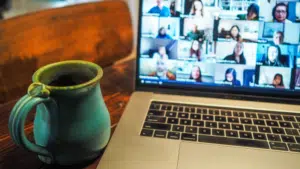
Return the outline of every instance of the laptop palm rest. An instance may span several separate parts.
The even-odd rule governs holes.
[[[215,144],[199,143],[181,142],[179,154],[178,165],[177,169],[241,169],[300,169],[300,157],[299,153],[283,152],[276,152],[273,150],[269,150],[248,148],[232,146],[219,145]],[[294,162],[298,161],[298,163]],[[272,153],[269,152],[272,151]]]

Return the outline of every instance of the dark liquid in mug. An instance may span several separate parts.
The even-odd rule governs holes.
[[[93,77],[90,76],[82,73],[70,73],[66,74],[60,75],[54,78],[48,85],[51,86],[61,86],[59,87],[66,86],[72,86],[77,85],[90,81]]]

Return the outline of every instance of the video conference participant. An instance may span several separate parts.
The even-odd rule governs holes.
[[[241,86],[241,82],[238,80],[237,80],[236,76],[237,78],[237,73],[235,69],[233,68],[228,68],[225,73],[225,77],[224,82],[226,83],[230,82],[232,86]]]
[[[161,46],[158,48],[158,52],[154,53],[153,55],[153,59],[158,60],[160,59],[167,60],[169,59],[168,55],[166,51],[166,47],[165,46]]]
[[[192,80],[195,80],[195,82],[202,82],[202,77],[201,70],[199,66],[194,66],[192,69],[190,76],[191,81]]]
[[[229,38],[231,38],[236,41],[241,41],[240,29],[237,25],[233,25],[230,30],[230,34]]]
[[[203,12],[204,14],[203,10],[204,6],[202,1],[200,0],[194,0],[193,4],[190,11],[190,15],[191,15],[198,17],[202,17],[203,19]]]
[[[274,45],[279,45],[283,43],[284,36],[283,32],[279,31],[275,31],[273,35],[273,41]]]
[[[173,73],[168,70],[167,65],[167,60],[161,59],[157,59],[156,62],[156,71],[152,73],[149,74],[149,76],[155,76],[159,78],[159,79],[170,80],[175,80],[176,78],[176,77]]]
[[[267,52],[267,57],[266,57],[264,62],[263,65],[270,66],[275,66],[282,67],[287,66],[286,64],[281,62],[280,59],[282,57],[281,54],[281,50],[279,46],[275,45],[272,45],[268,47]]]
[[[300,69],[298,69],[296,70],[295,83],[295,87],[298,89],[300,89]]]
[[[165,27],[161,27],[158,31],[158,36],[157,34],[156,38],[161,39],[168,39],[172,40],[172,37],[171,36],[167,34],[167,31]]]
[[[274,86],[276,88],[285,88],[283,81],[283,77],[282,74],[277,73],[277,75],[276,73],[273,79],[272,86]]]
[[[170,11],[171,17],[180,17],[181,13],[180,12],[176,10],[176,2],[177,1],[173,0],[170,5]]]
[[[238,15],[238,18],[241,20],[259,20],[259,11],[260,9],[258,5],[254,3],[253,3],[250,5],[249,6],[247,10],[247,14],[245,15]]]
[[[246,60],[244,56],[244,46],[242,42],[237,42],[235,46],[232,54],[225,57],[224,60],[229,61],[233,61],[237,64],[246,64]]]
[[[273,22],[288,23],[292,23],[291,21],[287,19],[289,14],[288,7],[285,3],[280,3],[276,4],[272,11],[273,21]]]
[[[197,40],[201,43],[203,43],[205,37],[204,35],[204,31],[202,31],[198,30],[198,26],[195,24],[194,26],[193,24],[193,29],[186,35],[186,39],[191,40]]]
[[[157,2],[157,5],[151,8],[148,13],[155,14],[160,14],[158,15],[162,17],[166,17],[170,16],[170,9],[167,7],[163,5],[163,0],[156,0],[156,4]],[[155,0],[152,0],[154,1],[155,1]]]
[[[193,42],[192,40],[192,44],[190,50],[190,58],[196,58],[199,62],[201,59],[201,47],[199,41],[195,40]]]

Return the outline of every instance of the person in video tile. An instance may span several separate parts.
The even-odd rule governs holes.
[[[198,26],[197,25],[193,25],[193,29],[187,34],[186,38],[189,40],[198,40],[201,44],[204,40],[204,31],[202,31],[198,30]]]
[[[161,39],[168,39],[172,40],[172,37],[171,36],[167,34],[167,31],[165,27],[161,27],[158,31],[158,34],[156,38]]]
[[[166,47],[165,46],[161,46],[158,48],[158,52],[154,53],[153,55],[153,59],[159,60],[158,59],[168,60],[169,59],[168,55],[166,51]]]
[[[225,57],[224,60],[230,61],[234,61],[237,64],[246,64],[246,60],[244,56],[244,46],[242,42],[237,42],[234,49],[232,54]]]
[[[291,21],[287,19],[288,17],[289,12],[288,10],[288,6],[284,3],[278,3],[278,5],[277,3],[273,9],[272,14],[273,18],[273,22],[288,23],[292,23]]]
[[[279,74],[275,74],[272,84],[275,88],[283,88],[284,89],[285,88],[283,82],[283,78],[282,74],[277,73]]]
[[[273,42],[275,45],[279,45],[283,43],[284,36],[283,32],[279,31],[275,31],[273,35]]]
[[[272,45],[268,47],[267,52],[267,56],[263,64],[263,65],[270,66],[274,66],[283,67],[284,65],[280,60],[279,58],[281,57],[281,51],[279,46],[275,45]]]
[[[250,5],[249,6],[247,10],[247,14],[238,15],[238,18],[242,20],[259,20],[259,11],[260,9],[258,5],[254,3]]]
[[[225,78],[224,82],[231,83],[232,86],[241,86],[241,82],[240,81],[236,79],[237,74],[235,69],[231,68],[228,68],[225,73]]]
[[[200,48],[201,48],[199,41],[195,40],[192,42],[192,45],[190,49],[190,58],[196,58],[199,62],[201,59],[201,52]]]
[[[201,70],[199,66],[194,66],[192,69],[190,76],[191,81],[192,80],[195,80],[197,82],[202,82],[202,79]]]
[[[160,79],[171,80],[175,80],[176,78],[174,74],[169,71],[168,72],[167,63],[166,65],[167,60],[161,59],[157,59],[156,62],[156,71],[150,74],[149,76],[155,76],[159,78]]]
[[[242,39],[240,33],[240,29],[237,25],[233,25],[230,30],[230,35],[226,38],[231,38],[236,41],[241,41]]]
[[[148,13],[157,14],[158,14],[162,17],[166,17],[170,16],[170,9],[167,7],[163,5],[163,0],[156,0],[157,5],[151,8]]]
[[[192,15],[198,17],[203,17],[203,6],[204,8],[203,3],[201,0],[194,0],[193,4],[190,11],[190,15]]]
[[[172,1],[170,5],[170,11],[171,17],[180,17],[181,12],[180,14],[180,12],[176,10],[176,2],[174,1]]]

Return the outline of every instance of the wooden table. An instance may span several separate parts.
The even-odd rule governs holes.
[[[134,82],[135,60],[130,60],[125,62],[105,68],[104,71],[104,75],[100,83],[104,99],[110,113],[111,119],[111,124],[116,124],[119,120],[134,88]],[[25,150],[21,148],[16,146],[11,139],[9,135],[8,128],[8,120],[10,112],[16,102],[17,101],[13,101],[4,105],[0,105],[0,169],[56,169],[62,167],[55,166],[51,166],[44,164],[38,159],[36,154]],[[28,137],[32,140],[33,132],[32,134],[33,125],[34,113],[30,113],[27,119],[25,127],[26,132]],[[98,159],[88,164],[81,166],[72,166],[71,169],[95,169],[101,157],[101,154]]]

